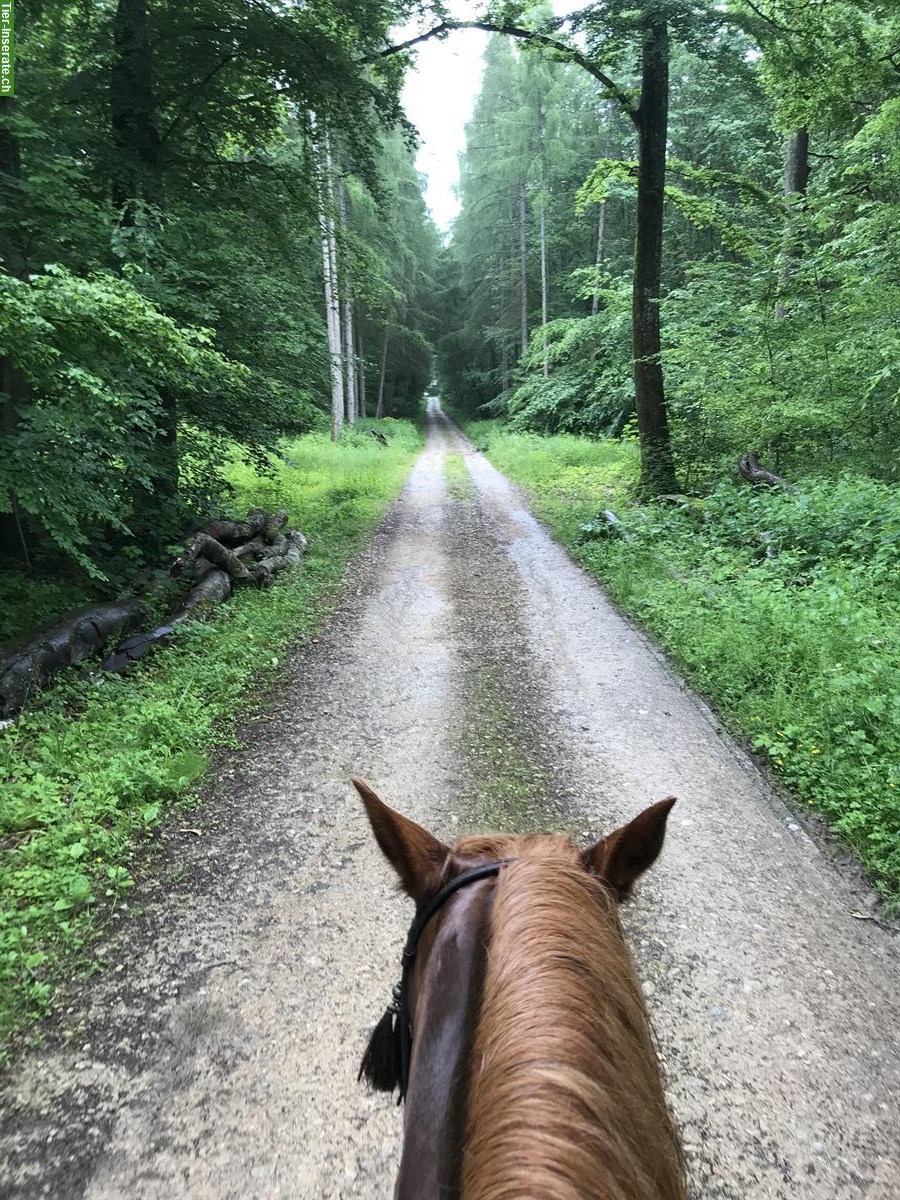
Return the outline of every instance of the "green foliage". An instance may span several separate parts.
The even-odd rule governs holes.
[[[89,546],[106,528],[128,534],[128,516],[139,490],[153,491],[153,463],[162,413],[161,392],[179,392],[188,411],[214,401],[220,412],[239,411],[246,388],[246,372],[214,351],[208,332],[177,327],[128,283],[104,274],[81,280],[59,266],[27,283],[0,275],[0,353],[7,354],[29,382],[29,402],[18,411],[16,427],[0,438],[0,512],[10,512],[13,492],[22,510],[39,519],[45,533],[92,576],[103,577]]]
[[[26,378],[0,399],[0,558],[22,558],[22,541],[43,569],[71,573],[74,565],[98,580],[156,559],[187,522],[216,509],[228,492],[220,469],[227,443],[237,442],[256,461],[280,439],[314,429],[330,406],[329,358],[325,327],[319,195],[306,114],[327,128],[336,168],[351,197],[348,225],[341,229],[341,299],[349,299],[366,345],[360,352],[370,394],[377,386],[382,334],[388,325],[387,413],[414,414],[431,376],[429,292],[438,239],[427,217],[398,102],[403,58],[379,58],[390,28],[407,13],[403,0],[317,0],[301,6],[250,0],[161,0],[146,7],[146,29],[138,5],[118,13],[134,25],[128,37],[114,36],[117,5],[32,5],[20,35],[20,96],[0,104],[0,267],[0,348]]]
[[[634,391],[630,368],[631,318],[630,280],[620,280],[599,293],[602,308],[597,316],[559,319],[548,323],[546,329],[549,378],[543,375],[543,330],[534,333],[520,365],[520,383],[509,398],[507,407],[511,428],[545,432],[606,433],[633,410]]]
[[[88,582],[62,578],[40,579],[23,575],[20,571],[6,570],[0,572],[0,644],[17,637],[35,627],[51,624],[67,610],[87,604],[97,598],[96,588]]]
[[[264,592],[243,589],[216,611],[210,624],[194,623],[167,649],[155,653],[122,676],[102,674],[92,662],[68,671],[40,697],[40,704],[0,734],[0,1035],[49,1009],[65,963],[87,945],[93,931],[131,886],[130,865],[133,855],[164,818],[169,804],[187,791],[205,771],[215,746],[233,744],[233,719],[276,672],[286,646],[314,627],[339,590],[347,564],[399,489],[422,439],[410,424],[390,421],[377,425],[389,440],[386,449],[362,430],[351,431],[337,446],[318,433],[284,446],[286,461],[274,460],[264,475],[243,462],[237,452],[228,473],[234,488],[234,513],[252,506],[283,507],[310,538],[310,549],[301,566]]]
[[[889,485],[847,474],[835,479],[802,478],[793,491],[758,492],[745,486],[720,485],[709,497],[675,507],[636,508],[628,502],[637,474],[634,445],[559,437],[543,439],[513,434],[493,426],[488,436],[490,460],[531,492],[537,512],[585,567],[604,583],[617,603],[644,623],[737,732],[747,737],[800,799],[814,807],[858,854],[892,904],[900,902],[900,695],[900,495]],[[622,522],[624,537],[586,538],[582,528],[601,508],[613,508]]]

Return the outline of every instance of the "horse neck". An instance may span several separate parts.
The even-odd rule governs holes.
[[[491,914],[490,939],[480,1013],[475,1033],[468,1097],[462,1192],[464,1200],[579,1200],[683,1200],[685,1193],[680,1153],[667,1111],[643,1001],[612,903],[603,888],[579,868],[522,860],[506,870],[497,885]]]

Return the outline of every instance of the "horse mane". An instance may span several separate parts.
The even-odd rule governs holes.
[[[475,1036],[468,1096],[462,1194],[468,1200],[652,1200],[686,1200],[683,1160],[663,1094],[657,1058],[641,992],[619,924],[614,899],[601,882],[580,867],[577,848],[564,837],[540,836],[523,838],[467,838],[455,848],[458,853],[517,858],[499,877],[494,896],[483,998]]]

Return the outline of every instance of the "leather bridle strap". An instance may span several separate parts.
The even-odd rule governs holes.
[[[415,917],[409,931],[401,959],[402,967],[401,981],[394,993],[397,1018],[396,1029],[399,1076],[399,1103],[405,1099],[408,1086],[412,1045],[412,1032],[409,1018],[408,997],[409,978],[415,961],[419,941],[430,920],[457,891],[468,885],[497,875],[501,868],[515,860],[505,859],[483,865],[463,873],[452,880],[441,889]]]

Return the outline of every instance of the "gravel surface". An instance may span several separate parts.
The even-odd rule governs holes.
[[[352,568],[344,601],[319,639],[297,654],[246,755],[223,756],[203,809],[172,822],[152,870],[131,898],[132,916],[103,948],[109,969],[77,992],[70,1010],[42,1048],[22,1057],[4,1082],[0,1139],[0,1196],[28,1198],[377,1198],[390,1197],[400,1135],[400,1112],[386,1097],[366,1094],[355,1078],[367,1032],[388,999],[409,914],[373,844],[347,777],[361,774],[388,800],[447,839],[484,827],[564,828],[595,837],[670,792],[679,796],[663,858],[641,887],[626,919],[699,1199],[892,1200],[900,1197],[900,957],[895,936],[859,914],[861,895],[832,866],[703,706],[531,517],[518,494],[435,410],[426,449],[368,553]],[[448,450],[464,455],[472,487],[445,486],[443,463]]]

